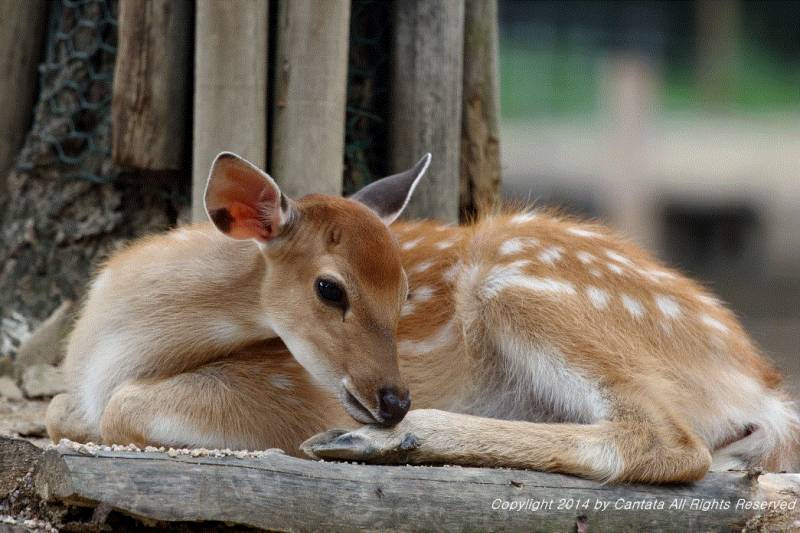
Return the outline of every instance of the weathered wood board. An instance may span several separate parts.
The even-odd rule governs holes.
[[[46,500],[93,506],[102,504],[127,514],[165,522],[191,522],[214,521],[282,531],[397,531],[426,530],[449,531],[574,531],[579,520],[591,531],[711,531],[737,529],[790,529],[800,517],[796,506],[800,488],[800,474],[765,474],[758,477],[741,472],[713,473],[697,484],[673,486],[605,485],[568,476],[513,470],[444,467],[410,467],[376,466],[308,461],[270,452],[258,458],[170,456],[166,453],[102,452],[87,456],[64,446],[46,451],[34,477],[37,493]],[[738,509],[741,500],[749,503],[768,502],[787,509],[766,510]]]
[[[149,170],[179,170],[185,167],[186,151],[189,147],[190,136],[187,130],[186,115],[190,108],[190,79],[192,24],[192,4],[187,0],[122,0],[119,5],[119,45],[113,83],[112,112],[112,148],[114,161],[121,166]]]

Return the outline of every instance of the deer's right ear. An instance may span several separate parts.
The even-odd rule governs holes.
[[[233,153],[223,152],[216,157],[211,168],[204,198],[206,211],[210,219],[221,232],[234,239],[255,239],[261,242],[267,242],[279,235],[289,218],[290,202],[282,194],[278,186],[270,176],[248,161]]]
[[[419,182],[427,170],[431,160],[431,154],[427,153],[412,168],[400,173],[380,179],[366,186],[349,197],[365,205],[374,211],[383,221],[388,226],[402,214]]]

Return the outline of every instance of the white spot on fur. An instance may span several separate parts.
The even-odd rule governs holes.
[[[721,305],[720,301],[715,297],[703,294],[699,294],[696,296],[698,300],[706,305],[713,306],[717,306]]]
[[[594,307],[599,310],[602,310],[607,308],[610,298],[608,293],[604,290],[594,286],[590,286],[586,288],[586,294],[589,299]]]
[[[444,348],[454,343],[456,339],[456,326],[454,321],[450,321],[435,333],[429,337],[420,341],[415,341],[405,340],[398,343],[398,351],[403,354],[416,355],[429,353],[438,349]]]
[[[415,266],[410,270],[412,274],[419,274],[424,272],[430,268],[433,264],[434,263],[430,261],[426,261]]]
[[[701,317],[701,321],[706,325],[726,335],[729,331],[728,327],[718,320],[707,314],[703,314]]]
[[[630,296],[624,293],[621,297],[622,304],[632,317],[639,319],[645,315],[645,309],[641,303],[637,299]]]
[[[510,255],[515,254],[521,252],[524,248],[523,242],[521,238],[514,238],[516,239],[511,239],[502,243],[499,249],[499,255]]]
[[[630,259],[615,252],[611,250],[605,250],[605,253],[608,258],[618,263],[629,267],[633,267],[634,263]]]
[[[538,255],[538,259],[545,264],[552,265],[561,259],[563,252],[563,247],[554,246],[545,249]]]
[[[597,268],[593,268],[590,270],[590,274],[595,277],[600,278],[604,277],[603,276],[603,273],[598,269]]]
[[[411,301],[418,303],[422,303],[430,300],[434,293],[434,289],[428,286],[421,286],[413,290],[411,294]]]
[[[529,212],[525,213],[520,213],[513,216],[510,220],[511,223],[517,225],[525,224],[535,220],[536,214]]]
[[[402,248],[404,250],[410,250],[414,248],[422,242],[423,238],[419,237],[421,238],[414,239],[410,241],[403,243]]]
[[[656,295],[654,299],[656,305],[664,316],[671,319],[677,319],[681,314],[681,308],[678,302],[672,296]]]
[[[407,301],[403,306],[401,310],[401,317],[404,317],[409,316],[413,314],[416,308],[415,304],[411,301]]]
[[[273,374],[268,377],[268,382],[274,387],[283,390],[290,390],[293,385],[292,380],[288,376],[281,374]]]
[[[567,229],[567,232],[573,235],[581,237],[590,238],[600,237],[602,236],[598,233],[583,228],[574,227]]]
[[[172,233],[172,237],[177,240],[184,241],[188,241],[189,239],[189,235],[186,231],[182,230],[177,230]]]
[[[443,250],[452,247],[457,241],[457,239],[453,238],[449,239],[436,243],[435,246],[438,250]]]
[[[517,261],[508,265],[493,267],[485,278],[481,291],[487,298],[492,298],[507,288],[515,288],[544,293],[561,294],[575,294],[575,287],[570,282],[549,278],[543,278],[525,275],[521,274],[521,268],[529,261]]]
[[[526,247],[538,245],[538,240],[534,238],[513,238],[502,243],[499,249],[499,255],[511,255],[522,252]]]
[[[614,263],[609,262],[605,264],[609,270],[615,274],[620,275],[624,275],[624,271],[623,268],[618,265]]]
[[[592,254],[588,252],[584,251],[577,251],[576,256],[582,264],[586,265],[590,264],[596,260],[596,257]]]

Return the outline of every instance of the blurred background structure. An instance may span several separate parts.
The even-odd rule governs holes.
[[[485,212],[502,197],[553,206],[608,222],[672,265],[705,282],[732,304],[761,345],[790,375],[790,384],[800,393],[800,15],[800,2],[733,0],[650,1],[398,0],[0,0],[0,306],[0,375],[11,370],[19,378],[21,365],[57,365],[60,356],[53,339],[60,339],[97,263],[134,237],[203,218],[201,197],[209,163],[220,150],[234,150],[268,170],[292,197],[317,192],[348,193],[433,151],[434,164],[410,208],[410,216],[432,216],[454,221]]]
[[[791,375],[791,385],[800,393],[800,50],[800,3],[792,1],[707,0],[666,2],[538,1],[500,0],[501,125],[502,166],[505,195],[563,207],[571,212],[601,218],[683,271],[703,281],[733,306],[762,347]]]

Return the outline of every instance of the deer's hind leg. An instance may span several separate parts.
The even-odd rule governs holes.
[[[310,377],[285,349],[278,353],[265,353],[255,348],[203,367],[167,378],[134,381],[118,388],[107,405],[101,420],[101,435],[104,442],[110,443],[164,446],[245,449],[281,448],[290,454],[298,455],[298,444],[311,435],[335,424],[349,424],[349,418],[334,399],[312,382]]]
[[[99,442],[100,438],[95,428],[85,422],[76,396],[71,393],[62,393],[55,396],[48,406],[46,414],[46,425],[48,434],[53,441],[57,442],[64,438],[78,442]]]

